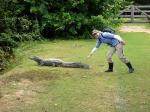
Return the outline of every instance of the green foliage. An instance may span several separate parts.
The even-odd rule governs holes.
[[[103,16],[106,18],[116,18],[120,9],[125,6],[123,6],[126,2],[123,0],[105,0],[104,4],[103,8],[104,6],[103,11]]]
[[[109,25],[113,22],[112,19],[115,18],[119,11],[119,10],[124,2],[123,0],[108,0],[104,1],[100,0],[78,0],[80,1],[72,0],[68,1],[62,0],[61,1],[57,0],[53,1],[47,0],[42,1],[40,0],[39,1],[33,0],[24,0],[24,2],[25,6],[29,6],[28,9],[29,7],[28,13],[32,13],[38,20],[40,24],[40,32],[41,30],[43,36],[48,38],[61,37],[65,37],[70,35],[71,36],[81,36],[85,34],[85,32],[91,31],[93,27],[97,27],[100,29],[109,24]],[[100,22],[94,21],[92,16],[96,16],[94,17],[97,18],[101,17]],[[99,23],[103,23],[99,25],[96,24]]]
[[[103,28],[108,26],[109,25],[109,21],[104,19],[103,16],[99,15],[97,16],[92,16],[91,19],[91,25],[95,26],[95,28],[99,29],[103,29]]]
[[[30,32],[30,28],[32,24],[31,20],[30,20],[25,17],[24,17],[17,18],[17,22],[16,20],[17,23],[16,24],[18,28],[16,29],[19,30],[21,32]]]
[[[110,23],[113,23],[112,19],[115,18],[118,13],[119,10],[124,2],[124,0],[85,0],[77,0],[79,1],[74,0],[70,0],[68,1],[64,0],[58,1],[60,0],[12,0],[6,1],[4,0],[3,5],[3,7],[7,7],[7,11],[4,15],[8,18],[10,18],[13,20],[5,20],[5,24],[7,30],[10,29],[16,32],[16,33],[25,32],[30,32],[31,28],[34,24],[33,20],[34,21],[38,21],[37,24],[39,24],[38,31],[45,37],[49,38],[60,37],[73,36],[77,37],[78,36],[82,36],[86,33],[84,32],[89,32],[91,31],[93,27],[98,27],[96,28],[101,29],[104,27],[108,25],[113,25]],[[1,8],[3,13],[4,9],[5,8]]]
[[[6,69],[7,63],[7,59],[5,57],[5,52],[0,49],[0,71],[2,71],[5,67]]]
[[[6,46],[1,47],[0,45],[0,72],[5,69],[7,68],[8,64],[10,64],[10,59],[12,59],[14,55],[13,56],[12,52],[13,54],[12,49],[13,48]]]
[[[3,48],[3,46],[16,47],[17,46],[17,42],[11,38],[11,34],[5,33],[1,33],[0,36],[0,44]]]
[[[124,0],[67,0],[69,1],[63,0],[10,0],[0,0],[0,41],[4,43],[0,45],[7,45],[12,47],[16,47],[20,42],[33,40],[37,40],[41,39],[41,37],[53,39],[56,38],[74,39],[83,38],[90,38],[90,34],[92,29],[95,28],[102,29],[107,26],[111,27],[115,27],[119,23],[116,21],[114,22],[113,20],[116,16],[119,10],[122,6],[124,4]]]
[[[39,30],[39,26],[37,22],[36,21],[38,20],[30,19],[32,18],[28,15],[22,14],[22,13],[26,8],[19,4],[18,3],[19,0],[0,0],[0,36],[0,50],[1,48],[0,57],[1,61],[0,68],[4,69],[7,65],[9,61],[9,58],[13,55],[13,51],[11,52],[8,51],[10,50],[4,50],[7,48],[11,49],[18,46],[20,42],[32,40],[39,40],[41,37]]]

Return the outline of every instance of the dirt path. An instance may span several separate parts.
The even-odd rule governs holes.
[[[146,28],[143,26],[122,26],[119,30],[122,32],[143,32],[150,33],[150,29]]]

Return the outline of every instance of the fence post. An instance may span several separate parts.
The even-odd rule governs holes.
[[[134,5],[131,5],[131,21],[133,24],[134,20]]]

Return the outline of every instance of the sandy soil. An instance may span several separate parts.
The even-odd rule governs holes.
[[[146,28],[143,26],[124,26],[119,29],[121,32],[143,32],[150,33],[150,29]]]

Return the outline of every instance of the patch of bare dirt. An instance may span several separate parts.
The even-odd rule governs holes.
[[[148,29],[143,26],[122,26],[119,30],[122,32],[145,32],[150,34],[150,29]]]
[[[34,104],[36,95],[40,93],[40,92],[42,93],[41,87],[38,84],[34,83],[31,81],[27,79],[21,79],[20,82],[15,82],[15,81],[10,83],[10,85],[6,88],[7,87],[0,88],[0,110],[3,112],[7,111],[8,112],[15,111],[15,109],[21,105],[30,105]]]

